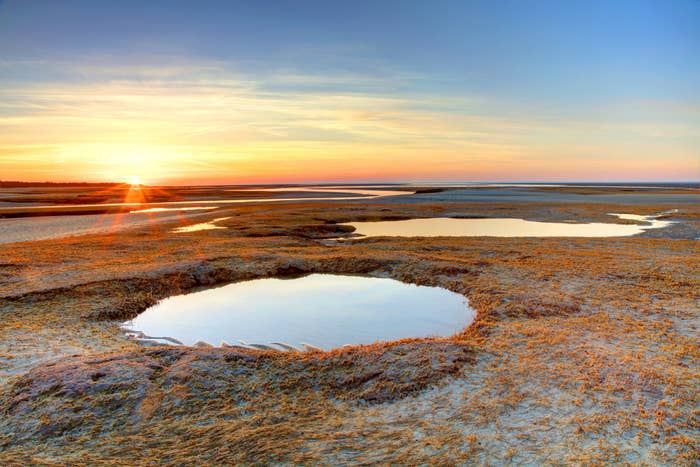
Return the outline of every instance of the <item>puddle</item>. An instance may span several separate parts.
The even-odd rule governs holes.
[[[663,228],[672,225],[672,221],[657,220],[655,216],[642,216],[627,214],[610,214],[626,220],[635,220],[643,224],[587,223],[539,222],[510,218],[484,218],[480,219],[434,218],[370,222],[354,222],[341,225],[350,225],[356,228],[354,233],[366,237],[388,236],[401,237],[477,236],[506,237],[606,237],[629,236],[642,233],[646,230]]]
[[[464,296],[442,288],[412,285],[391,279],[341,275],[313,274],[304,277],[289,279],[269,278],[235,283],[220,287],[168,298],[148,309],[131,321],[124,323],[124,327],[142,338],[169,343],[180,342],[189,346],[201,341],[218,346],[223,341],[231,344],[262,348],[267,346],[280,350],[315,348],[328,350],[346,345],[366,344],[412,337],[450,336],[462,330],[473,321],[475,313]]]
[[[230,217],[223,217],[221,218],[217,218],[207,222],[201,223],[175,228],[172,231],[175,233],[183,233],[199,231],[207,230],[220,229],[226,229],[227,227],[217,225],[214,223],[230,219]]]

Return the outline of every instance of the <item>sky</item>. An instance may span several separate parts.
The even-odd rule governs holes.
[[[142,183],[165,184],[365,182],[588,181],[700,181],[700,0],[624,1],[437,1],[123,1],[0,0],[0,180],[57,181],[124,181],[138,177]]]

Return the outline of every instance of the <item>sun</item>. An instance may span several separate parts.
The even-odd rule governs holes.
[[[136,186],[141,185],[141,182],[139,177],[137,176],[132,176],[130,177],[129,178],[129,184],[133,186]]]

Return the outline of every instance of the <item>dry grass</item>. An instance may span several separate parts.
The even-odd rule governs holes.
[[[21,244],[0,251],[0,412],[0,459],[2,463],[88,464],[293,463],[498,464],[502,463],[696,465],[699,456],[698,423],[700,278],[698,241],[662,238],[584,239],[499,239],[495,238],[371,239],[335,244],[321,239],[339,234],[334,223],[359,220],[441,215],[523,216],[535,219],[605,219],[604,212],[631,212],[620,206],[574,205],[333,206],[301,203],[274,207],[243,207],[227,210],[229,229],[180,235],[168,234],[167,226],[119,234]],[[479,314],[474,324],[449,340],[413,340],[296,356],[289,354],[226,349],[140,348],[123,337],[112,320],[133,316],[160,298],[211,284],[264,276],[307,272],[365,273],[443,287],[467,295]],[[697,232],[700,209],[692,206],[676,216]],[[673,207],[647,206],[633,213],[648,214]]]

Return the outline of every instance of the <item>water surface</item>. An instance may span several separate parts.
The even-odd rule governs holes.
[[[300,202],[311,201],[340,201],[363,200],[402,195],[409,195],[414,192],[378,189],[361,189],[327,190],[320,188],[305,188],[276,188],[242,189],[228,190],[233,192],[256,191],[269,192],[274,193],[279,192],[283,193],[291,191],[298,192],[299,196],[295,196],[260,198],[223,198],[187,200],[182,201],[138,202],[129,202],[82,204],[60,204],[22,205],[14,204],[4,209],[10,211],[41,210],[61,208],[94,208],[117,207],[129,207],[140,208],[136,211],[143,212],[149,210],[148,205],[157,208],[172,206],[182,206],[181,210],[186,209],[188,205],[197,204],[214,204],[219,205],[257,203],[270,203],[296,201]]]
[[[185,233],[198,231],[220,229],[224,229],[227,227],[216,225],[217,222],[223,221],[232,218],[230,217],[223,217],[211,220],[207,222],[200,223],[179,227],[173,229],[173,233]]]
[[[129,214],[145,214],[165,212],[178,211],[187,211],[208,210],[212,210],[217,208],[213,206],[196,206],[194,207],[177,207],[173,208],[159,207],[151,208],[129,211]]]
[[[189,345],[201,340],[217,346],[222,340],[232,344],[271,344],[277,341],[300,348],[306,343],[328,350],[346,345],[389,341],[409,337],[451,336],[472,322],[475,313],[464,296],[441,288],[412,285],[390,279],[340,275],[313,274],[302,278],[287,279],[271,278],[241,282],[193,293],[168,298],[145,311],[124,326],[155,337],[168,336]]]
[[[354,222],[342,225],[350,225],[356,228],[354,233],[367,237],[385,236],[404,237],[476,236],[507,237],[605,237],[628,236],[642,233],[646,230],[662,228],[672,224],[671,221],[658,220],[651,216],[647,217],[627,214],[610,214],[622,219],[637,221],[641,224],[591,223],[542,222],[513,218],[493,218],[471,219],[449,218],[429,218],[392,221],[362,222]]]

